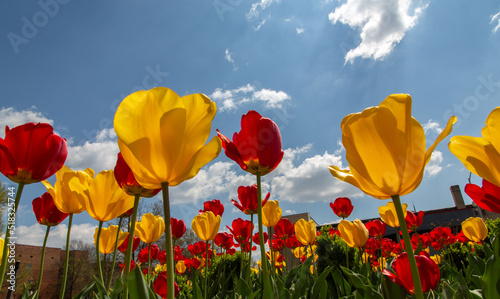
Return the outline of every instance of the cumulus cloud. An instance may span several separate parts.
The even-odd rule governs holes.
[[[296,30],[297,34],[299,35],[303,33],[304,33],[305,29],[301,26],[299,27],[297,27]]]
[[[424,174],[430,177],[433,177],[440,173],[442,169],[442,164],[444,160],[442,152],[435,150],[432,154],[431,159],[424,170]],[[443,130],[438,122],[431,119],[426,123],[422,124],[425,133],[426,139],[426,146],[429,147],[436,139]]]
[[[233,68],[234,72],[235,71],[239,68],[236,65],[231,53],[228,48],[226,48],[225,53],[225,59],[232,64]]]
[[[249,19],[257,17],[261,14],[260,13],[270,6],[273,2],[280,2],[280,0],[262,0],[259,2],[253,3],[250,10],[247,14],[247,18]]]
[[[4,129],[6,125],[12,128],[28,122],[35,122],[48,123],[53,125],[54,121],[46,117],[33,105],[30,109],[18,111],[12,107],[4,107],[0,108],[0,137],[5,137],[5,133]]]
[[[498,32],[497,31],[500,27],[500,12],[498,12],[498,13],[491,17],[490,25],[491,24],[495,24],[496,22],[496,26],[493,28],[492,32],[494,33]]]
[[[25,226],[23,225],[16,228],[17,243],[27,245],[40,246],[43,242],[46,229],[45,227],[37,223],[30,226]],[[95,230],[98,227],[89,223],[85,223],[81,224],[73,224],[71,228],[71,240],[80,240],[86,243],[92,243]],[[67,224],[61,224],[51,229],[47,242],[47,246],[50,247],[62,248],[66,244]]]
[[[362,0],[347,0],[346,3],[336,8],[329,15],[329,19],[334,25],[338,22],[345,24],[356,30],[360,30],[361,43],[356,48],[349,50],[345,57],[345,62],[353,63],[356,57],[369,58],[376,60],[382,59],[388,55],[393,49],[403,38],[408,30],[414,26],[423,10],[429,5],[418,0],[390,0],[384,1]]]
[[[439,151],[434,151],[432,154],[431,158],[424,171],[424,174],[430,176],[428,177],[433,177],[440,173],[442,169],[441,165],[444,159],[443,158],[443,153]]]
[[[71,145],[71,141],[68,146],[68,157],[66,163],[67,166],[75,170],[81,170],[89,167],[93,169],[96,173],[103,170],[113,169],[116,163],[117,155],[119,151],[117,143],[117,136],[112,128],[108,128],[97,132],[94,141],[87,141],[82,145]]]
[[[221,88],[217,88],[210,96],[211,99],[217,102],[220,111],[228,111],[235,110],[243,104],[250,102],[258,102],[262,103],[265,109],[282,109],[285,102],[289,101],[291,98],[288,94],[283,91],[277,91],[269,89],[263,89],[257,90],[252,84],[248,84],[234,89],[225,90]]]

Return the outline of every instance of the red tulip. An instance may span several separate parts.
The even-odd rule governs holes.
[[[276,238],[283,240],[285,240],[292,236],[295,232],[294,226],[289,220],[285,218],[281,218],[274,227],[275,237]]]
[[[380,249],[380,241],[374,238],[369,238],[365,244],[365,250],[368,254],[373,255],[375,255],[378,249]]]
[[[141,250],[138,256],[138,261],[142,263],[146,263],[148,262],[149,246]],[[155,260],[157,259],[160,252],[158,245],[154,244],[153,244],[149,247],[151,247],[151,251],[150,256],[149,256],[151,260]]]
[[[233,240],[233,236],[230,234],[226,232],[220,232],[222,233],[218,233],[214,239],[215,244],[220,247],[221,247],[226,250],[227,250],[233,247],[234,245]]]
[[[369,235],[377,239],[381,239],[385,236],[386,228],[387,224],[381,221],[381,220],[375,219],[377,220],[370,221],[365,224],[365,226],[368,230],[369,231]]]
[[[254,234],[253,238],[252,238],[254,243],[259,244],[260,244],[260,237],[258,232]],[[264,244],[268,242],[269,237],[267,233],[268,232],[263,232]]]
[[[160,274],[156,279],[153,284],[153,286],[155,293],[159,295],[162,298],[167,298],[168,294],[167,293],[167,278],[165,274]],[[174,282],[175,292],[174,296],[176,297],[179,293],[180,289],[176,282]]]
[[[434,240],[431,244],[434,249],[437,250],[442,250],[443,246],[448,243],[449,245],[450,243],[449,239],[454,239],[450,228],[448,227],[435,227],[430,233],[432,240]]]
[[[172,237],[175,241],[176,240],[180,238],[185,234],[186,230],[186,226],[184,221],[183,220],[179,220],[175,218],[171,218],[171,225]]]
[[[199,269],[201,265],[201,261],[198,258],[194,257],[193,258],[185,260],[185,265],[187,268],[191,268],[192,267],[196,269]]]
[[[220,200],[216,199],[213,200],[204,202],[204,209],[199,211],[199,214],[202,214],[208,211],[212,211],[215,216],[222,216],[224,212],[224,207]]]
[[[272,247],[274,251],[278,252],[282,250],[285,246],[285,241],[284,241],[280,239],[273,239],[272,242]]]
[[[185,257],[182,253],[184,249],[177,245],[177,246],[174,247],[174,261],[182,260],[186,258]],[[165,262],[166,258],[166,252],[164,249],[158,256],[158,260],[160,260],[160,256],[161,256],[163,252],[165,254],[165,258],[164,259],[162,255],[162,258]]]
[[[242,246],[243,246],[249,243],[249,240],[252,236],[253,225],[250,221],[239,218],[232,221],[232,227],[226,226],[231,232],[236,242]]]
[[[333,203],[330,203],[330,206],[333,211],[337,216],[342,218],[344,219],[348,217],[352,212],[354,207],[353,206],[350,199],[346,197],[337,197]]]
[[[67,157],[67,149],[66,140],[54,133],[51,125],[44,123],[27,123],[11,129],[6,125],[4,139],[0,138],[0,171],[12,181],[17,183],[22,182],[28,184],[45,180],[62,168]]]
[[[135,266],[136,264],[134,260],[131,260],[129,272],[131,272]],[[123,272],[124,268],[124,263],[121,263],[120,266]]]
[[[339,230],[332,227],[330,227],[329,230],[329,234],[332,238],[333,237],[336,235],[340,237],[341,235],[340,231]]]
[[[381,241],[382,255],[385,257],[389,257],[391,253],[396,253],[398,254],[402,252],[400,243],[396,243],[392,240],[387,238],[382,238]]]
[[[131,169],[128,165],[123,158],[121,153],[118,153],[118,157],[114,171],[115,178],[118,183],[123,190],[129,195],[134,196],[138,194],[142,197],[149,198],[154,196],[159,193],[162,189],[147,189],[143,187],[139,184],[135,178]]]
[[[66,218],[69,214],[61,212],[56,206],[52,197],[50,193],[46,192],[40,197],[35,198],[32,202],[32,206],[37,220],[40,224],[48,226],[56,226]]]
[[[258,199],[257,192],[257,185],[256,184],[249,186],[242,186],[238,187],[238,198],[240,203],[232,199],[231,202],[239,209],[243,212],[248,215],[253,214],[257,214],[257,208],[258,204],[257,199]],[[263,207],[270,197],[269,191],[266,196],[262,201],[262,205]]]
[[[202,254],[206,249],[206,245],[205,241],[199,241],[199,242],[192,244],[188,245],[188,251],[194,256],[198,256]]]
[[[129,235],[127,235],[123,242],[118,248],[118,249],[120,252],[125,254],[128,248]],[[133,237],[132,252],[133,252],[136,250],[140,243],[140,238],[139,238],[135,236]]]
[[[297,247],[302,246],[302,245],[297,239],[296,235],[292,235],[291,237],[286,240],[286,246],[291,249],[297,248]]]
[[[401,253],[392,263],[392,268],[394,273],[384,270],[381,272],[394,282],[404,287],[409,293],[414,294],[414,286],[407,253]],[[423,293],[436,288],[440,279],[440,273],[439,266],[431,259],[424,255],[417,255],[415,257],[422,286]]]
[[[232,142],[217,130],[218,135],[221,140],[226,156],[236,162],[242,169],[255,175],[257,174],[264,175],[268,174],[276,168],[283,158],[284,152],[282,148],[281,136],[277,124],[270,119],[263,117],[256,111],[250,110],[248,113],[242,116],[241,125],[241,131],[238,133],[234,133]]]
[[[484,179],[482,181],[482,187],[472,184],[466,184],[465,188],[465,192],[477,205],[483,209],[497,213],[500,213],[500,187]]]
[[[410,211],[407,211],[407,214],[405,218],[405,221],[409,232],[415,232],[422,223],[424,214],[423,211],[419,211],[417,215]]]

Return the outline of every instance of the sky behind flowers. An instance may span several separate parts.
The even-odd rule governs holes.
[[[391,93],[409,93],[413,99],[413,116],[425,127],[428,145],[434,140],[452,114],[459,118],[451,135],[467,135],[478,136],[488,113],[500,103],[500,16],[500,5],[495,1],[371,1],[367,0],[321,1],[276,0],[98,1],[42,0],[38,2],[22,1],[0,3],[0,85],[3,92],[0,104],[0,126],[14,126],[30,121],[51,123],[58,134],[68,139],[69,149],[67,165],[73,169],[93,168],[96,172],[114,167],[118,150],[112,124],[114,113],[121,100],[133,91],[160,86],[169,87],[179,94],[204,93],[217,103],[218,112],[212,125],[213,136],[217,127],[227,137],[239,130],[241,115],[252,109],[274,120],[281,130],[285,155],[281,165],[273,172],[263,178],[264,189],[271,192],[271,199],[278,199],[285,214],[308,212],[320,224],[338,220],[327,204],[340,196],[350,196],[355,207],[349,219],[377,217],[377,206],[387,203],[364,195],[357,189],[332,177],[325,165],[348,166],[341,142],[340,122],[344,116],[378,104]],[[198,176],[172,189],[173,217],[184,219],[188,225],[205,200],[220,199],[226,206],[221,228],[244,215],[230,204],[230,199],[236,199],[238,186],[254,184],[256,178],[244,172],[223,154],[201,170]],[[447,149],[448,138],[436,148],[420,187],[413,193],[401,198],[411,209],[424,210],[454,206],[449,187],[455,185],[465,186],[469,174],[462,165]],[[42,234],[31,210],[31,200],[46,191],[40,183],[25,187],[16,222],[20,240],[30,244],[41,244]],[[89,240],[97,224],[85,212],[73,218],[83,238]],[[59,246],[64,242],[65,230],[61,226],[49,239],[49,245]],[[10,184],[2,175],[1,183]],[[472,201],[464,194],[466,204]]]

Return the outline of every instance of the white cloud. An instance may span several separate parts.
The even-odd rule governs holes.
[[[261,12],[271,5],[274,2],[280,2],[280,0],[262,0],[259,2],[253,3],[250,10],[247,14],[247,18],[249,19],[254,18],[259,16]]]
[[[235,71],[239,68],[236,65],[231,53],[228,48],[226,48],[225,53],[225,59],[232,64],[233,68],[234,72]]]
[[[297,27],[296,30],[297,34],[299,35],[303,33],[304,33],[305,29],[301,26],[299,27]]]
[[[498,32],[497,31],[500,27],[500,12],[498,12],[498,13],[491,17],[491,19],[490,24],[494,24],[496,21],[496,25],[495,28],[491,31],[494,33]]]
[[[43,240],[45,235],[46,227],[37,223],[30,226],[25,226],[23,225],[16,228],[17,243],[26,245],[41,246],[43,245]],[[93,243],[93,236],[98,225],[93,225],[89,223],[85,223],[81,224],[73,224],[71,228],[71,233],[70,240],[80,240],[86,243]],[[47,242],[47,247],[52,247],[61,248],[65,246],[67,233],[67,224],[61,224],[52,228],[51,228]]]
[[[11,128],[27,123],[27,122],[46,123],[53,125],[53,120],[49,119],[42,114],[34,105],[30,109],[26,110],[17,111],[12,107],[4,107],[0,108],[0,136],[2,139],[5,135],[5,126],[9,126]]]
[[[403,38],[408,30],[412,28],[416,23],[418,18],[423,10],[429,5],[418,0],[388,0],[384,1],[364,0],[347,0],[346,3],[338,7],[329,14],[329,19],[333,24],[340,22],[360,31],[361,42],[356,48],[349,50],[345,57],[345,62],[353,62],[356,57],[369,58],[376,60],[382,59],[390,53],[393,49]]]
[[[441,165],[443,161],[443,153],[439,151],[434,151],[431,156],[431,158],[429,162],[425,168],[424,173],[430,177],[433,177],[440,173],[442,169]]]
[[[117,156],[119,150],[116,139],[116,135],[113,129],[109,128],[110,129],[104,129],[98,132],[93,142],[87,141],[82,145],[72,145],[69,141],[68,148],[68,156],[65,164],[72,169],[77,170],[81,170],[89,167],[93,169],[96,173],[103,170],[113,169],[115,167]]]
[[[282,109],[285,102],[290,100],[291,98],[288,94],[283,91],[277,91],[269,89],[262,89],[258,90],[252,85],[248,84],[231,90],[225,90],[221,88],[217,88],[210,96],[211,99],[217,102],[220,111],[233,111],[243,104],[250,102],[259,102],[263,103],[263,107],[267,109]]]
[[[293,210],[288,209],[284,211],[285,216],[286,215],[290,215],[298,213],[294,210]]]

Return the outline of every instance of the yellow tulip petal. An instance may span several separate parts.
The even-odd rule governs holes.
[[[489,114],[486,120],[486,125],[481,131],[483,138],[487,140],[494,146],[497,151],[500,151],[500,107],[497,107]]]
[[[453,136],[448,145],[449,149],[464,165],[468,170],[477,175],[496,185],[500,185],[500,155],[490,142],[485,139],[480,137],[460,136]]]

